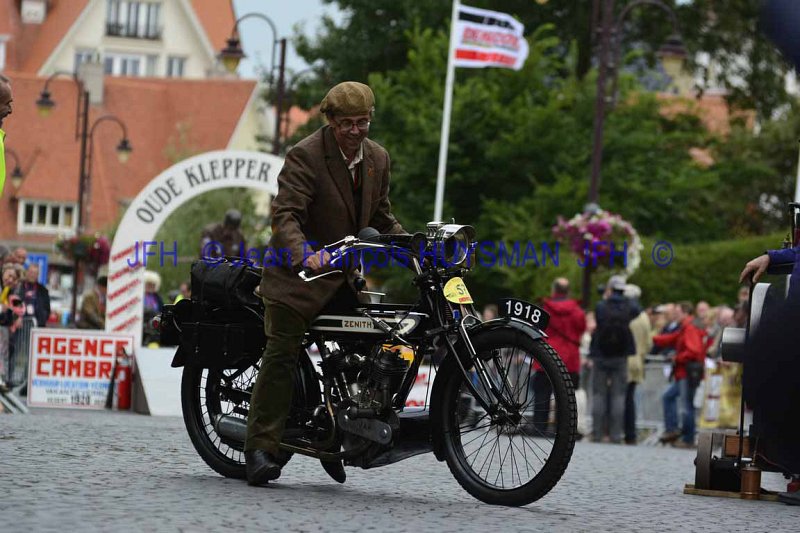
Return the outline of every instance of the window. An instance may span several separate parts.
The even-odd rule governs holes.
[[[157,68],[158,60],[158,55],[146,55],[146,61],[145,76],[151,77],[155,77]]]
[[[75,61],[74,68],[73,72],[78,72],[79,66],[83,63],[94,62],[98,60],[98,55],[95,50],[87,49],[77,49],[75,53]]]
[[[167,77],[183,77],[185,69],[186,58],[184,57],[169,56],[167,62],[167,71],[166,73]]]
[[[0,37],[0,72],[4,71],[5,66],[6,54],[6,42],[4,37]]]
[[[142,64],[146,62],[146,56],[131,55],[123,54],[106,54],[104,61],[104,70],[105,74],[115,76],[126,76],[137,77],[143,75]]]
[[[49,234],[68,233],[76,231],[75,204],[65,204],[54,202],[22,200],[20,204],[18,215],[18,228],[20,233],[44,233]]]
[[[110,36],[150,39],[160,39],[160,3],[156,2],[129,0],[107,0],[106,34]]]

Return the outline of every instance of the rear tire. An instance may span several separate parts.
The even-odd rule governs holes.
[[[577,431],[577,418],[574,388],[563,361],[543,339],[535,340],[513,329],[497,329],[476,334],[471,339],[477,353],[482,357],[494,378],[504,375],[508,384],[506,395],[519,405],[520,420],[497,421],[480,409],[465,383],[464,377],[453,358],[440,369],[447,381],[443,385],[442,408],[438,410],[443,434],[444,453],[449,469],[460,485],[474,497],[488,504],[512,506],[528,505],[546,495],[562,477],[571,458]],[[535,408],[531,391],[534,362],[538,363],[537,368],[549,381],[555,403],[555,420],[549,420],[546,414],[533,423]]]
[[[214,418],[220,414],[240,418],[246,423],[250,405],[249,398],[259,372],[259,361],[241,369],[211,369],[188,365],[184,367],[181,388],[181,397],[184,422],[194,447],[203,460],[215,471],[225,477],[245,480],[244,443],[219,436],[214,427]],[[291,410],[286,424],[287,428],[303,427],[321,401],[320,387],[312,364],[306,352],[301,350],[293,377],[294,383]],[[281,450],[276,458],[284,466],[293,455]]]
[[[229,376],[236,372],[233,368],[228,370],[201,368],[194,366],[185,366],[182,374],[181,394],[183,417],[187,431],[196,450],[203,460],[215,471],[225,477],[237,479],[245,479],[244,444],[224,439],[215,431],[213,416],[224,415],[236,416],[245,420],[249,402],[235,405],[222,399],[219,392],[219,384],[223,383],[224,376]],[[248,385],[254,384],[258,369],[252,366],[245,370]],[[233,411],[245,408],[244,414]]]

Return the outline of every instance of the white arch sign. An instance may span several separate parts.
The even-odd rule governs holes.
[[[136,346],[141,345],[144,298],[144,269],[141,243],[154,240],[158,229],[179,206],[198,195],[212,190],[233,187],[253,188],[274,195],[278,192],[277,177],[284,161],[282,157],[258,152],[222,150],[204,153],[177,163],[157,176],[141,191],[128,208],[116,232],[110,254],[106,314],[106,330],[112,332],[124,332],[132,334],[136,340]],[[165,257],[173,251],[171,244],[167,247]],[[155,262],[159,257],[151,258]]]

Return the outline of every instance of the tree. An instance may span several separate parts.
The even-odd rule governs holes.
[[[528,29],[530,55],[523,69],[517,72],[504,69],[460,69],[456,72],[444,211],[447,217],[455,216],[457,222],[476,224],[480,240],[553,242],[550,229],[559,215],[570,216],[582,209],[587,196],[593,110],[595,99],[595,70],[579,77],[580,44],[559,38],[557,29],[548,25]],[[760,234],[785,227],[783,204],[789,197],[800,127],[796,112],[763,123],[758,135],[736,123],[730,136],[719,136],[706,131],[689,101],[684,112],[665,114],[657,95],[641,90],[638,77],[624,70],[620,77],[618,103],[606,121],[600,205],[629,219],[643,236],[684,245]],[[392,158],[392,205],[401,222],[410,231],[422,230],[432,214],[448,40],[447,28],[433,29],[420,22],[402,35],[408,50],[406,60],[396,69],[371,73],[366,80],[376,92],[377,110],[369,135],[387,148]],[[556,267],[523,269],[512,266],[476,270],[473,290],[480,299],[507,294],[510,287],[522,297],[521,287],[541,295],[555,275],[562,273],[576,281],[580,276],[576,266],[565,264]],[[710,167],[699,164],[690,155],[693,148],[708,149],[715,161]],[[388,276],[391,290],[408,289],[406,276]],[[668,32],[661,15],[660,31]]]
[[[775,47],[760,30],[759,19],[762,0],[695,0],[679,8],[681,19],[681,30],[693,53],[689,58],[689,69],[699,69],[705,84],[717,85],[727,89],[729,102],[735,107],[742,109],[755,109],[761,119],[769,119],[773,112],[789,102],[790,98],[785,89],[785,78],[791,67],[780,55]],[[701,62],[699,52],[707,54],[709,60]]]
[[[788,102],[784,80],[789,67],[758,28],[761,0],[695,0],[679,3],[674,0],[661,0],[677,13],[681,36],[689,53],[687,69],[701,73],[700,90],[719,86],[728,90],[730,104],[743,109],[756,109],[763,119]],[[399,2],[395,0],[324,0],[338,5],[345,14],[343,25],[339,26],[329,17],[323,18],[323,28],[316,37],[310,38],[298,30],[294,39],[299,55],[309,63],[321,63],[318,80],[299,84],[300,100],[307,108],[319,102],[310,95],[321,93],[324,85],[345,80],[366,81],[370,73],[384,73],[401,69],[405,66],[411,45],[409,30],[415,27],[448,32],[451,4],[449,0],[429,0],[425,2]],[[528,35],[541,25],[552,24],[561,45],[550,52],[564,58],[573,54],[570,71],[561,73],[583,79],[591,70],[594,44],[592,40],[592,3],[588,0],[553,0],[543,3],[526,0],[471,0],[468,5],[514,14],[525,26]],[[662,10],[647,6],[632,10],[621,29],[621,51],[641,50],[650,68],[656,68],[656,52],[674,30],[669,19]],[[629,3],[616,1],[616,15]]]

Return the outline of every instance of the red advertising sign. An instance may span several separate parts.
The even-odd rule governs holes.
[[[60,407],[102,409],[105,404],[114,365],[114,355],[133,354],[134,339],[132,335],[106,333],[101,331],[36,328],[31,332],[31,353],[29,361],[28,405],[38,407]]]

